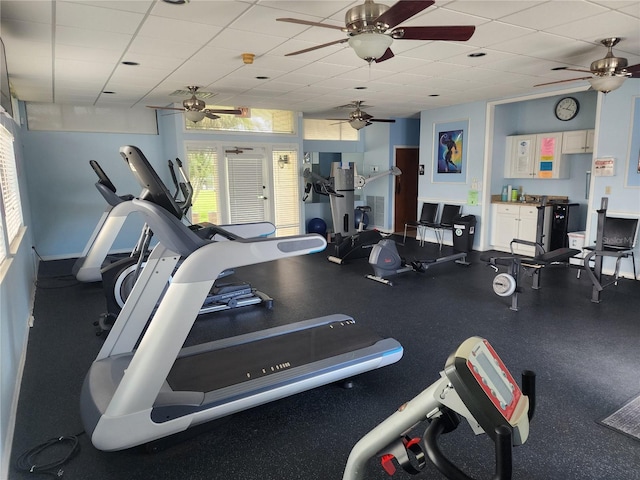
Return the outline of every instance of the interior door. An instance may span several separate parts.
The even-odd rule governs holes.
[[[227,217],[230,223],[247,223],[267,221],[272,221],[270,202],[269,182],[267,158],[262,149],[246,150],[235,148],[233,149],[225,149],[225,161],[226,187],[228,203]]]
[[[402,175],[394,177],[395,181],[394,232],[403,232],[405,223],[417,220],[417,214],[418,182],[419,160],[419,148],[396,148],[395,152],[396,160],[395,165],[402,171]]]

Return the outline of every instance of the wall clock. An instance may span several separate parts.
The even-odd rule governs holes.
[[[579,104],[578,100],[572,97],[564,97],[557,102],[554,109],[555,115],[559,120],[564,121],[568,121],[576,117],[579,111]]]

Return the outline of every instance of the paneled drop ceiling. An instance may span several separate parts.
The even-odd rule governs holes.
[[[366,111],[379,117],[412,117],[422,110],[468,102],[514,96],[541,91],[535,84],[586,76],[576,72],[551,70],[560,66],[588,69],[591,62],[606,55],[600,39],[613,36],[624,38],[613,51],[633,65],[640,63],[640,2],[608,0],[530,1],[441,0],[400,25],[476,25],[476,32],[467,42],[395,40],[392,47],[396,57],[370,66],[345,43],[287,57],[288,53],[346,37],[340,30],[279,22],[275,18],[288,17],[343,26],[345,12],[362,1],[326,0],[193,0],[180,6],[159,0],[104,0],[100,1],[0,0],[1,36],[5,46],[10,79],[15,95],[22,101],[80,105],[139,107],[170,104],[183,99],[169,94],[192,84],[216,94],[207,104],[288,109],[314,115],[359,99],[372,106]],[[243,64],[242,53],[255,53],[254,64]],[[588,85],[585,80],[559,85],[562,87]],[[640,79],[629,79],[638,84],[640,94]],[[475,53],[485,53],[479,57],[468,56]],[[132,67],[122,62],[136,62]],[[396,2],[383,0],[388,6]]]

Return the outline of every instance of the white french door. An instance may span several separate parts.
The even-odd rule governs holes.
[[[225,169],[226,190],[228,199],[226,217],[229,223],[248,223],[266,221],[272,221],[269,181],[269,175],[267,159],[263,148],[253,150],[225,149]]]
[[[190,180],[194,188],[193,203],[191,210],[191,220],[195,223],[207,221],[216,224],[271,222],[276,226],[276,236],[297,235],[304,231],[301,221],[302,205],[300,191],[301,176],[299,170],[297,146],[288,144],[284,145],[269,144],[265,145],[249,144],[250,145],[228,147],[227,144],[194,141],[185,143]]]

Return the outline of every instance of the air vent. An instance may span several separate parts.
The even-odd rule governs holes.
[[[214,97],[218,93],[197,90],[199,91],[196,92],[196,97],[202,99]],[[169,95],[171,96],[190,97],[193,93],[188,90],[176,90]]]

